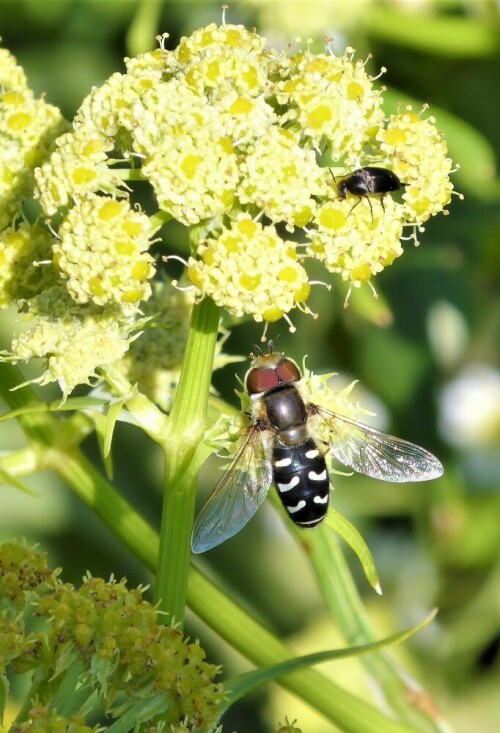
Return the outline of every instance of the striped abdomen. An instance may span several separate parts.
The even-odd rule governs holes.
[[[309,438],[297,445],[284,445],[276,437],[273,448],[273,481],[282,502],[292,521],[299,526],[311,528],[319,524],[325,517],[327,512],[329,499],[329,478],[324,456],[319,451],[313,439]]]

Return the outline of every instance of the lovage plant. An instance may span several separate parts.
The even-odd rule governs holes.
[[[316,317],[307,303],[316,281],[310,271],[316,259],[324,269],[323,284],[347,283],[348,289],[362,287],[403,254],[403,240],[415,243],[424,223],[449,203],[452,189],[446,145],[428,112],[404,108],[388,117],[383,112],[383,91],[351,49],[336,57],[327,41],[324,54],[300,46],[292,52],[267,49],[265,39],[239,25],[202,27],[169,51],[163,36],[157,49],[125,61],[126,68],[89,93],[69,126],[54,107],[32,95],[23,72],[8,51],[0,54],[2,160],[0,225],[0,305],[18,309],[14,339],[2,353],[1,392],[26,434],[26,448],[1,457],[1,478],[22,489],[21,476],[48,468],[58,474],[145,564],[155,570],[156,612],[125,586],[87,578],[79,591],[51,579],[49,592],[31,584],[36,612],[54,625],[28,641],[9,600],[2,622],[10,625],[11,653],[3,653],[5,669],[11,661],[16,671],[35,668],[34,684],[12,730],[84,730],[94,688],[105,711],[113,710],[112,730],[212,730],[229,703],[266,681],[321,659],[286,662],[292,655],[283,644],[189,562],[198,469],[228,428],[227,417],[214,428],[207,417],[212,370],[231,359],[222,353],[221,313],[230,314],[233,327],[242,318],[252,318],[264,329],[283,318],[294,332],[294,308]],[[439,723],[430,705],[417,705],[408,692],[409,682],[384,657],[373,655],[367,661],[396,717],[389,717],[307,668],[282,681],[346,732],[437,730]],[[87,460],[78,446],[94,430],[108,465],[115,423],[119,418],[132,423],[160,445],[165,455],[164,496],[160,538],[101,472]],[[330,528],[323,527],[308,535],[309,551],[325,599],[350,638],[365,646],[343,654],[377,649]],[[200,648],[159,624],[182,625],[187,605],[262,670],[257,676],[232,680],[225,703],[209,666],[203,667]],[[378,584],[368,551],[354,528],[332,513],[330,522],[358,552],[373,586]],[[186,228],[190,249],[180,253],[169,248],[167,223],[173,219]],[[58,383],[63,397],[54,404],[39,401],[29,383]],[[186,266],[178,282],[169,279],[162,259],[179,256]],[[42,360],[42,372],[25,383],[16,366]],[[331,408],[353,417],[357,412],[344,393]],[[137,662],[142,684],[136,683],[133,650],[135,644],[151,650]],[[189,702],[195,677],[207,673],[195,705]],[[182,685],[178,678],[184,663],[197,671]],[[65,654],[47,644],[59,629]],[[71,396],[78,385],[91,386],[86,397]],[[72,683],[71,705],[61,705]],[[162,679],[149,668],[165,665]],[[55,414],[59,410],[74,411],[64,420]],[[203,718],[201,697],[211,711]],[[111,694],[116,677],[124,685]],[[352,609],[342,621],[341,607]]]

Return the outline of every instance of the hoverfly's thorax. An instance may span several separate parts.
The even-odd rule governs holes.
[[[307,413],[306,408],[301,396],[295,386],[291,384],[267,393],[262,397],[267,417],[273,429],[279,432],[285,431],[292,427],[305,425],[307,418]]]

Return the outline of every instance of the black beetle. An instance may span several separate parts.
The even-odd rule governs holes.
[[[373,219],[373,212],[371,202],[369,197],[375,195],[380,196],[381,203],[383,208],[383,198],[387,193],[400,190],[405,185],[394,172],[385,168],[373,166],[368,166],[356,170],[342,179],[338,185],[338,192],[340,197],[345,199],[349,193],[360,198],[351,211],[359,204],[362,198],[366,197],[368,201]]]

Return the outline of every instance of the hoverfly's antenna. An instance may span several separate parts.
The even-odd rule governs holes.
[[[271,355],[274,351],[275,341],[280,338],[280,334],[279,334],[274,338],[276,339],[269,339],[268,342],[268,350]]]
[[[255,344],[254,343],[253,348],[258,356],[263,357],[264,353],[259,345]],[[256,358],[254,352],[249,353],[249,358],[253,360],[254,359]]]

